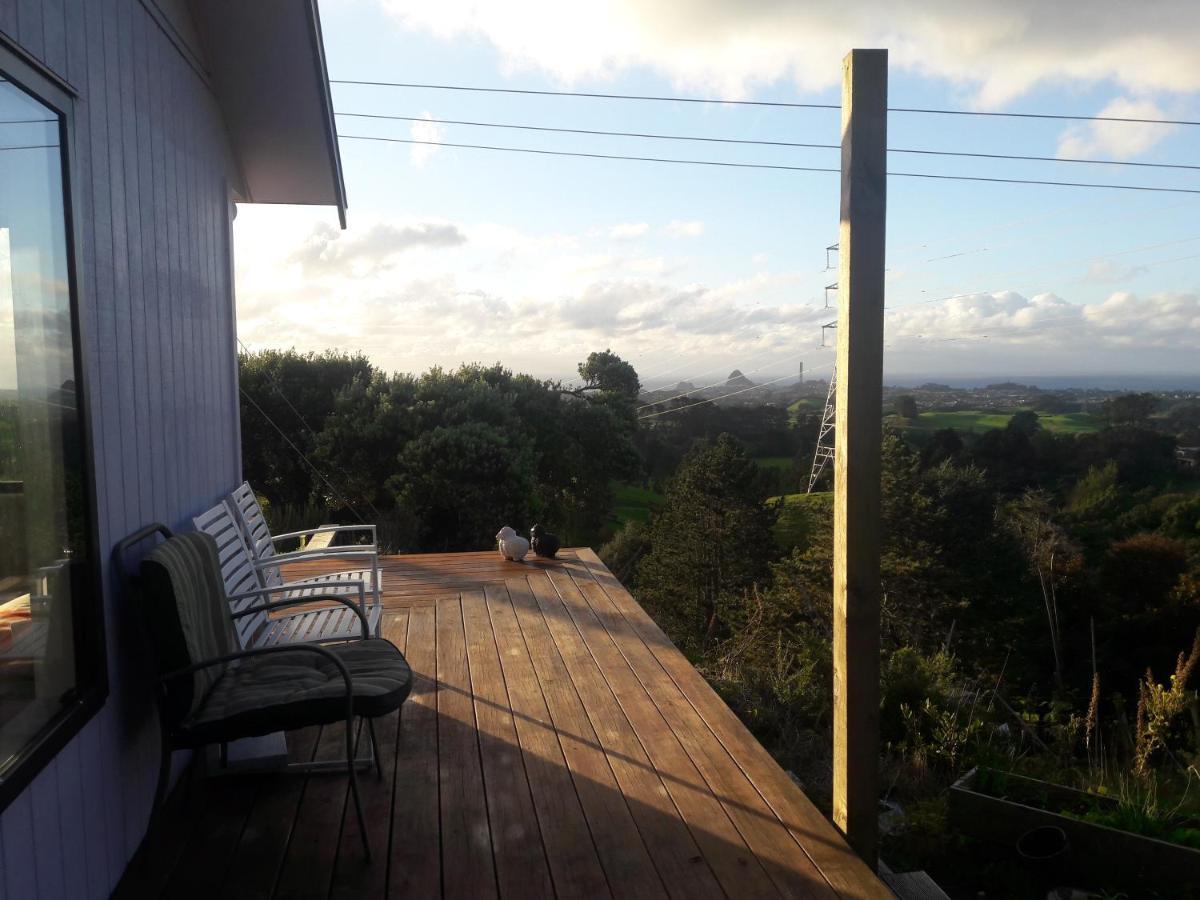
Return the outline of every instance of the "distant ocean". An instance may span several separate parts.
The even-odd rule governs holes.
[[[1073,388],[1088,389],[1141,391],[1200,390],[1200,373],[1190,375],[1009,375],[992,375],[975,377],[949,376],[933,374],[923,375],[885,376],[885,385],[897,387],[914,387],[927,383],[943,384],[959,388],[977,388],[989,385],[1009,382],[1027,385],[1049,390]]]

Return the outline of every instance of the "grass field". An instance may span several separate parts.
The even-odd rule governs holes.
[[[950,428],[969,433],[977,433],[996,428],[1004,428],[1012,415],[1011,411],[1002,413],[982,411],[943,411],[921,412],[915,423],[890,415],[886,421],[896,427],[929,431]],[[1052,432],[1075,434],[1099,431],[1103,426],[1102,420],[1088,413],[1049,414],[1039,412],[1039,425]]]
[[[819,412],[823,407],[823,402],[813,398],[802,398],[795,401],[787,407],[790,419],[795,423],[800,413],[815,412]]]
[[[775,526],[775,537],[780,547],[786,551],[794,547],[807,544],[814,528],[821,527],[830,520],[833,497],[832,492],[817,492],[810,494],[791,494],[783,496],[784,505]]]
[[[620,528],[630,521],[648,522],[652,510],[662,504],[664,496],[652,490],[635,485],[619,483],[615,485],[615,500],[613,515]]]

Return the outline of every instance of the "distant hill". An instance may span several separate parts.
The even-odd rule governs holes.
[[[736,369],[730,373],[725,386],[730,389],[740,389],[753,387],[755,383],[742,374],[740,370]]]

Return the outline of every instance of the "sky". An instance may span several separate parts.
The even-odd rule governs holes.
[[[632,361],[647,385],[720,382],[735,367],[756,381],[827,375],[834,353],[820,326],[836,318],[825,249],[838,239],[838,174],[544,156],[367,140],[377,137],[596,153],[837,168],[838,150],[622,138],[439,124],[433,119],[837,145],[838,111],[521,95],[333,84],[349,203],[348,229],[341,231],[333,209],[240,205],[235,225],[239,335],[247,346],[361,351],[389,372],[496,362],[539,376],[569,378],[588,352],[609,348]],[[1193,2],[1067,2],[943,0],[796,3],[785,0],[610,0],[606,2],[322,0],[320,8],[331,79],[821,103],[840,101],[841,57],[853,46],[889,49],[889,106],[1200,120],[1200,21]],[[885,379],[1061,376],[1200,377],[1200,195],[933,180],[892,175],[888,183]],[[888,147],[1200,165],[1200,127],[890,113]],[[889,171],[1200,188],[1200,170],[892,154]],[[351,115],[419,117],[419,123]]]

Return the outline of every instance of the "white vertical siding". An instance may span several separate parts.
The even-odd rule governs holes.
[[[156,519],[178,528],[237,482],[240,470],[233,306],[228,255],[230,152],[220,114],[187,35],[179,4],[146,0],[0,0],[0,31],[81,92],[76,111],[76,195],[83,242],[78,259],[87,340],[82,351],[90,380],[100,553],[105,573],[110,698],[104,709],[0,816],[0,898],[105,897],[114,888],[145,829],[156,773],[158,736],[134,624],[124,617],[108,555],[119,538]]]

